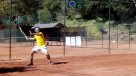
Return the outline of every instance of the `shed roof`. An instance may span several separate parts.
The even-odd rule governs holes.
[[[32,28],[32,29],[36,27],[38,27],[42,29],[45,28],[56,28],[60,27],[61,28],[65,26],[61,23],[59,22],[57,22],[55,23],[43,24],[35,24]]]

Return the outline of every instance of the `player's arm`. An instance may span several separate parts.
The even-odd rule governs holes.
[[[36,39],[32,37],[28,37],[25,39],[30,40],[34,40]],[[30,33],[31,36],[31,31],[29,31]]]
[[[29,40],[35,40],[35,38],[26,36],[26,39]]]
[[[35,40],[35,38],[28,37],[27,40]]]

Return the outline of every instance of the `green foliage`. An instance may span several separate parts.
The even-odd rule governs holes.
[[[61,8],[60,7],[61,3],[60,4],[61,0],[54,0],[56,1],[52,0],[43,0],[43,6],[44,8],[57,10]]]
[[[63,1],[59,0],[54,0],[56,1],[52,0],[43,0],[42,7],[43,5],[43,9],[41,9],[41,13],[45,13],[43,14],[43,18],[39,17],[40,18],[42,18],[38,20],[42,20],[42,24],[43,23],[56,22],[58,19],[59,14],[58,13],[62,12],[62,9],[63,5],[61,8],[62,3],[61,2]],[[39,15],[41,14],[39,13],[38,13]],[[45,19],[44,20],[44,18],[45,18]]]
[[[18,16],[15,20],[17,25],[25,25],[27,21],[27,17],[25,16]]]
[[[8,15],[8,11],[10,8],[8,5],[11,3],[8,1],[0,1],[0,14],[6,15],[7,13]]]
[[[51,14],[50,13],[47,9],[42,9],[44,10],[40,10],[36,13],[38,13],[38,18],[40,23],[47,23],[52,22],[51,18]]]
[[[68,19],[67,21],[67,25],[66,23],[67,27],[81,27],[86,26],[87,28],[88,34],[88,38],[100,39],[101,37],[101,32],[98,26],[99,26],[97,21],[95,19],[91,20],[84,21],[80,20],[73,19],[75,20]]]
[[[12,0],[12,3],[10,3],[10,0],[0,0],[0,16],[1,20],[5,23],[5,22],[9,22],[10,18],[10,14],[12,13],[12,16],[22,16],[26,17],[24,21],[25,22],[26,20],[26,23],[33,24],[38,22],[43,23],[53,22],[60,21],[62,22],[65,19],[61,17],[65,16],[64,15],[64,1],[62,0]],[[111,6],[110,12],[111,10],[110,16],[111,14],[111,20],[114,21],[122,23],[124,21],[120,19],[122,18],[123,20],[125,16],[129,17],[130,18],[134,18],[135,16],[135,11],[136,9],[133,1],[129,0],[110,0],[110,2],[109,4],[109,0],[85,0],[85,2],[83,8],[79,9],[80,8],[67,8],[66,13],[67,19],[69,19],[73,21],[73,22],[74,23],[70,22],[70,26],[84,26],[84,24],[79,23],[81,22],[95,20],[96,20],[97,24],[97,27],[101,28],[100,24],[108,21],[109,17],[109,6]],[[101,25],[105,26],[107,25],[103,24]],[[12,12],[11,9],[11,4],[12,6]],[[127,2],[124,1],[129,1]],[[120,1],[122,2],[119,2]],[[72,24],[74,25],[71,25]]]

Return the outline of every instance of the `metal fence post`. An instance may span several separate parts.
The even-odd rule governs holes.
[[[85,32],[86,40],[85,38],[86,42],[86,48],[87,46],[87,27],[85,27]]]
[[[118,36],[119,36],[118,32],[119,28],[118,30],[118,24],[117,27],[117,50],[118,48],[118,43],[119,41]]]
[[[128,25],[129,29],[129,52],[130,50],[130,31],[131,25]]]
[[[111,41],[110,36],[110,30],[111,32],[110,27],[111,24],[110,23],[111,16],[110,18],[111,12],[110,8],[111,10],[111,1],[109,0],[109,55],[110,53],[111,48],[110,50],[111,46],[110,43],[111,43],[110,39]]]
[[[64,26],[67,26],[66,25],[66,5],[67,1],[66,3],[67,0],[64,0]],[[65,27],[64,28],[64,34],[63,47],[63,55],[65,58]]]
[[[10,44],[9,48],[10,46],[9,51],[9,60],[13,59],[11,57],[11,31],[12,19],[11,21],[12,17],[12,0],[10,0],[10,29],[9,27],[10,31]]]

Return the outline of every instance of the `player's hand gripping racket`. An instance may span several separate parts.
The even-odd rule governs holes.
[[[19,28],[21,33],[24,35],[27,40],[28,40],[28,38],[26,34],[25,34],[20,26],[17,27]]]

